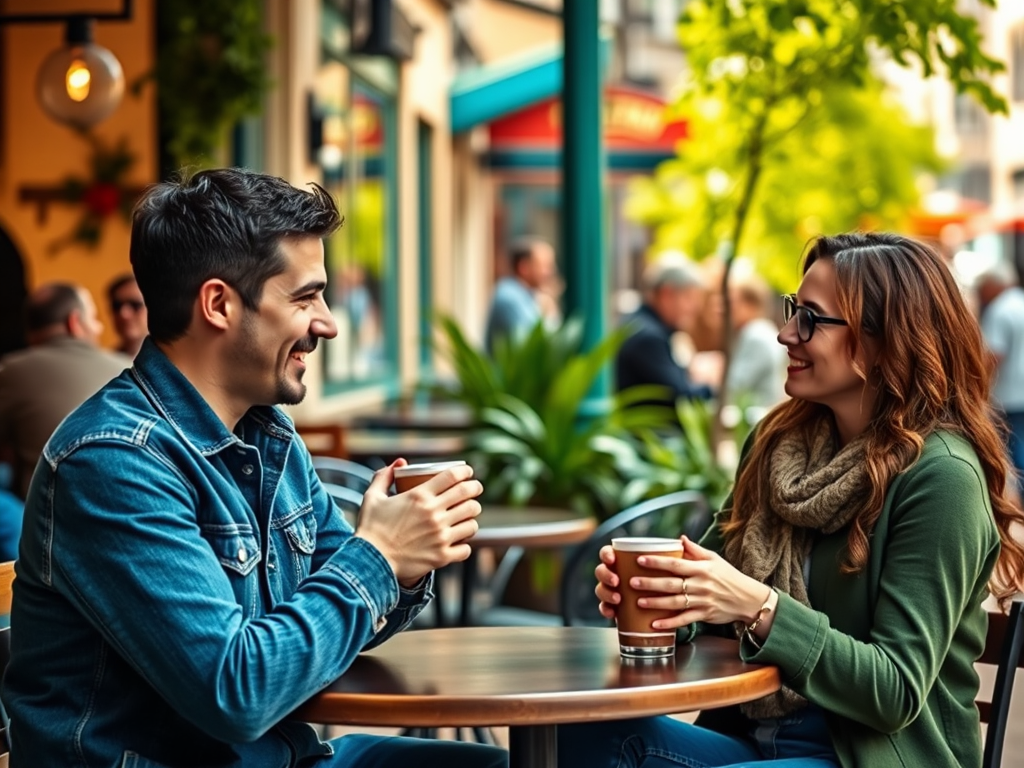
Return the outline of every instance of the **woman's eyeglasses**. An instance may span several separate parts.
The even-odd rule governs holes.
[[[847,320],[819,315],[809,308],[798,304],[795,294],[783,295],[783,317],[787,324],[795,315],[798,339],[803,343],[809,342],[813,335],[817,324],[848,325]]]

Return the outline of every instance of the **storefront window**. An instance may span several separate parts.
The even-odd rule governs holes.
[[[324,185],[337,199],[346,221],[341,229],[325,243],[328,273],[327,300],[338,326],[338,337],[325,343],[327,391],[393,381],[397,372],[396,343],[397,326],[394,221],[396,207],[394,153],[394,96],[363,77],[333,46],[325,44],[323,63],[318,73],[314,108],[323,123],[318,158]],[[325,22],[339,24],[339,17],[331,14]],[[340,38],[336,31],[329,38],[335,42]]]

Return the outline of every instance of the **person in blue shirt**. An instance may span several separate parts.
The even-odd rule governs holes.
[[[550,244],[535,238],[523,238],[514,242],[509,249],[509,260],[513,275],[501,278],[496,285],[487,320],[485,339],[486,350],[493,354],[499,339],[517,341],[531,331],[544,317],[538,295],[557,278],[555,252]]]
[[[28,493],[11,618],[11,655],[1,695],[11,722],[11,767],[70,766],[269,768],[355,766],[504,766],[505,751],[481,745],[355,735],[324,743],[310,725],[290,719],[290,713],[346,670],[358,652],[381,643],[415,617],[432,597],[432,570],[468,557],[482,488],[467,466],[448,470],[411,492],[388,496],[395,464],[380,471],[365,494],[356,531],[347,523],[321,486],[290,418],[276,406],[301,402],[308,354],[338,331],[322,295],[326,285],[323,242],[342,222],[335,203],[320,186],[300,191],[280,179],[235,169],[218,169],[151,188],[133,213],[130,257],[147,308],[150,334],[131,367],[72,413],[48,441]]]

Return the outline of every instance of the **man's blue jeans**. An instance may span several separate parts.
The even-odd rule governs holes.
[[[334,739],[331,743],[335,751],[334,757],[300,763],[301,768],[350,768],[354,766],[367,768],[508,768],[508,753],[500,748],[476,744],[430,739],[420,739],[353,734]]]
[[[667,717],[661,717],[613,722],[598,722],[559,727],[558,740],[559,765],[593,768],[734,768],[749,766],[771,766],[775,768],[838,768],[839,764],[821,708],[811,706],[785,718],[762,720],[745,738],[730,736]]]

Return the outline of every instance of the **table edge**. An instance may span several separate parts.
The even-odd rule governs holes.
[[[758,666],[741,674],[719,679],[632,688],[614,688],[568,694],[544,693],[497,696],[452,696],[333,693],[329,691],[319,694],[297,710],[293,717],[313,723],[346,725],[408,727],[549,725],[600,720],[610,720],[679,713],[731,705],[753,700],[777,691],[782,686],[779,670],[772,666]],[[338,708],[346,708],[339,716]]]

